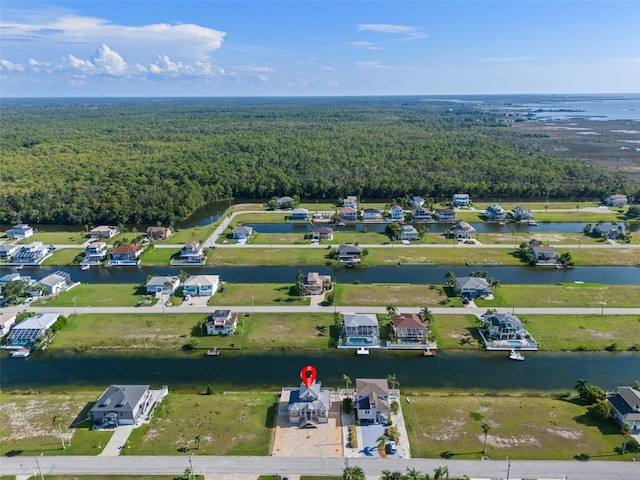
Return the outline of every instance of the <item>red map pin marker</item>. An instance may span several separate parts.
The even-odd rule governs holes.
[[[315,380],[317,375],[317,371],[315,367],[308,365],[301,369],[300,373],[300,377],[307,387],[308,389],[312,385]]]

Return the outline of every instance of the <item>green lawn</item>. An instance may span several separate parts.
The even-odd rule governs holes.
[[[310,245],[310,239],[305,238],[306,234],[276,233],[261,233],[257,232],[251,236],[248,243],[262,245],[280,245],[284,244],[303,245]],[[229,243],[234,242],[234,239],[225,239]]]
[[[151,422],[134,430],[129,439],[125,454],[140,455],[175,455],[182,446],[192,448],[184,456],[191,454],[202,455],[268,455],[277,409],[277,395],[273,393],[231,393],[210,395],[176,394],[169,393],[158,407]],[[196,449],[195,435],[201,436],[200,448]],[[207,383],[207,379],[203,379],[203,391]]]
[[[482,340],[477,331],[479,323],[478,319],[473,315],[434,315],[434,319],[431,327],[436,338],[438,349],[456,349],[475,350],[483,348]]]
[[[484,421],[491,427],[488,433],[486,456],[494,460],[504,461],[505,457],[520,460],[572,460],[575,454],[587,453],[595,460],[630,460],[635,454],[618,455],[614,449],[622,446],[622,437],[613,421],[597,421],[586,415],[586,407],[574,401],[538,396],[515,396],[433,395],[425,396],[411,394],[411,403],[402,406],[411,446],[411,457],[437,457],[448,451],[452,459],[479,459],[482,455],[484,435],[481,426]]]
[[[417,307],[423,304],[429,306],[462,306],[461,300],[457,298],[448,298],[445,292],[441,286],[402,284],[340,284],[336,286],[337,305],[386,306],[390,304],[405,307]]]
[[[511,210],[518,206],[526,207],[532,210],[545,210],[546,207],[551,210],[558,209],[570,209],[575,210],[576,206],[579,205],[581,209],[589,207],[599,207],[599,202],[582,202],[578,201],[574,202],[530,202],[524,201],[522,202],[489,202],[491,203],[481,202],[477,203],[473,201],[473,207],[484,212],[488,206],[493,205],[497,203],[506,210]]]
[[[99,307],[122,306],[135,306],[139,301],[144,299],[146,295],[146,290],[141,285],[112,283],[106,284],[87,284],[83,283],[46,301],[46,306],[73,306],[73,299],[76,298],[76,307]],[[156,303],[156,299],[152,299],[152,305]]]
[[[172,235],[166,242],[172,244],[184,244],[193,241],[199,241],[202,243],[207,240],[221,221],[219,218],[216,222],[208,225],[182,229],[175,232]]]
[[[45,232],[39,231],[32,236],[17,242],[20,244],[29,244],[33,242],[41,242],[48,245],[66,244],[73,245],[80,245],[89,240],[89,236],[87,232],[77,232],[61,231]]]
[[[179,250],[168,248],[156,248],[150,245],[140,256],[141,264],[146,265],[169,265],[171,260],[172,256],[179,253]]]
[[[265,223],[286,223],[286,218],[290,215],[289,211],[282,210],[282,211],[259,213],[242,213],[235,216],[232,225],[234,227],[242,223],[246,224]]]
[[[209,302],[209,305],[222,305],[226,306],[243,305],[262,305],[281,305],[285,306],[296,305],[310,305],[309,298],[300,298],[294,295],[289,294],[294,284],[230,284],[226,283],[224,292],[215,294]]]
[[[207,265],[264,265],[271,266],[280,265],[285,266],[296,265],[300,266],[311,265],[325,265],[327,261],[328,250],[324,248],[279,248],[263,248],[259,249],[245,248],[214,248],[207,256]]]
[[[85,251],[84,249],[66,248],[64,249],[58,249],[53,252],[54,253],[41,264],[44,266],[60,266],[69,265],[73,264],[77,256],[81,254]]]
[[[42,395],[38,394],[0,393],[0,439],[0,455],[16,455],[35,456],[41,453],[48,455],[98,455],[109,440],[113,432],[107,431],[96,432],[90,429],[90,424],[84,420],[88,411],[100,394],[98,391],[73,391],[73,393],[49,393]],[[63,450],[58,429],[53,426],[52,417],[59,414],[63,421],[63,433],[67,430],[72,434],[71,445]]]

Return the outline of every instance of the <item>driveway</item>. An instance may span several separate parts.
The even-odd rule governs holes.
[[[134,428],[134,425],[125,425],[116,427],[114,433],[102,452],[98,455],[103,456],[119,456],[121,450],[125,444]]]

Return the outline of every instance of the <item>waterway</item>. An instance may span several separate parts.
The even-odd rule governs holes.
[[[538,391],[551,390],[571,391],[577,378],[583,378],[606,389],[629,384],[640,374],[640,355],[627,352],[611,353],[525,353],[525,362],[508,361],[506,352],[439,352],[437,357],[426,358],[416,353],[397,353],[374,351],[367,357],[357,356],[352,352],[324,351],[302,351],[234,352],[223,350],[219,357],[207,357],[200,351],[194,353],[172,352],[87,352],[81,353],[54,351],[36,352],[26,359],[11,359],[4,351],[0,356],[0,379],[3,390],[35,388],[69,388],[86,386],[103,388],[110,384],[142,384],[167,385],[174,390],[203,390],[208,383],[218,389],[268,389],[297,384],[301,367],[308,364],[314,365],[323,384],[336,387],[342,384],[342,375],[346,374],[353,378],[377,378],[395,374],[402,388],[497,391],[514,390]]]

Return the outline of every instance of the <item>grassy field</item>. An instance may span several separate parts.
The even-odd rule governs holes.
[[[493,263],[500,262],[504,265],[522,265],[520,259],[515,257],[511,254],[512,250],[505,248],[475,248],[471,246],[456,246],[454,249],[453,244],[447,247],[439,248],[426,248],[406,246],[400,246],[392,248],[370,248],[365,262],[369,265],[390,265],[434,262],[438,265],[464,265],[468,262],[475,263]]]
[[[211,224],[189,228],[179,230],[173,233],[171,237],[165,242],[172,244],[182,244],[194,241],[199,241],[202,243],[207,240],[221,220],[220,219]]]
[[[146,265],[169,265],[171,260],[172,256],[179,253],[179,249],[163,248],[156,248],[152,246],[144,250],[144,252],[140,255],[141,264]]]
[[[85,251],[84,249],[67,248],[63,249],[58,249],[53,252],[54,253],[41,264],[44,266],[61,266],[73,264],[74,260],[77,256]]]
[[[184,454],[209,455],[268,455],[277,409],[277,396],[273,393],[253,393],[231,393],[211,395],[169,394],[157,408],[151,423],[134,430],[129,439],[126,449],[126,454],[139,455],[169,455],[178,454],[178,448],[189,447],[189,452]],[[201,441],[198,449],[195,439],[195,435],[200,435]],[[207,379],[203,379],[203,383],[207,384]]]
[[[463,302],[457,298],[448,298],[442,287],[433,285],[391,284],[340,284],[336,286],[337,305],[386,306],[390,304],[405,307],[416,307],[422,305],[452,306],[461,307]]]
[[[327,264],[328,258],[328,250],[324,248],[265,248],[261,249],[241,248],[217,248],[209,252],[207,259],[207,265],[247,265],[288,266],[293,265],[304,266],[323,265]]]
[[[77,307],[99,307],[122,306],[135,306],[139,301],[144,299],[146,295],[146,291],[143,286],[132,284],[120,284],[116,283],[104,284],[87,284],[83,283],[70,290],[62,293],[46,301],[46,306],[60,306],[69,307],[74,305],[73,300],[75,298]],[[151,305],[155,304],[157,300],[153,299]]]
[[[300,298],[294,295],[290,295],[290,291],[294,284],[226,284],[224,292],[215,294],[209,301],[209,305],[222,305],[226,306],[243,305],[262,305],[281,305],[285,306],[306,305],[310,304],[309,298]]]
[[[436,338],[437,344],[439,349],[452,349],[475,350],[483,348],[482,340],[477,331],[479,323],[478,319],[473,315],[434,315],[434,319],[432,323],[432,331]]]
[[[586,415],[586,407],[576,401],[555,399],[541,396],[530,397],[526,396],[500,397],[461,395],[440,396],[436,395],[418,396],[411,394],[411,403],[402,407],[410,441],[412,457],[434,457],[450,455],[455,459],[477,459],[482,457],[484,435],[481,426],[484,421],[491,427],[487,437],[486,457],[501,461],[507,456],[512,459],[551,460],[573,460],[574,454],[587,453],[595,460],[630,460],[635,454],[618,455],[614,449],[622,446],[622,437],[617,426],[611,421],[597,421]]]
[[[275,211],[277,212],[254,213],[244,213],[236,215],[231,225],[234,227],[242,223],[246,224],[265,223],[286,223],[286,219],[291,213],[287,211]]]
[[[96,432],[90,429],[90,424],[84,420],[88,411],[102,391],[75,391],[71,393],[24,394],[18,393],[0,393],[0,455],[5,456],[19,455],[36,456],[42,453],[46,455],[98,455],[109,440],[113,432],[104,431]],[[63,451],[59,431],[52,423],[53,415],[60,415],[63,421],[63,432],[69,431],[72,436],[71,445]]]
[[[38,231],[32,236],[17,242],[19,244],[29,244],[33,242],[41,242],[48,245],[64,244],[65,245],[80,245],[89,240],[88,232],[78,232],[60,231],[46,232]]]

